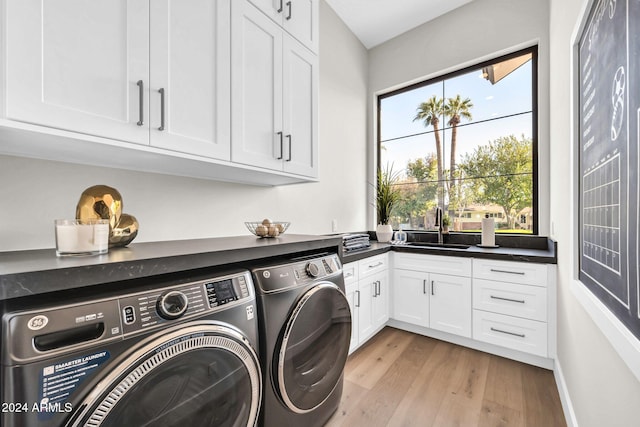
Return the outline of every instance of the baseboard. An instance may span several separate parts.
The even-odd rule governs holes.
[[[567,427],[578,427],[577,419],[573,407],[569,393],[564,377],[560,362],[556,358],[554,369],[554,376],[556,383],[567,425]]]

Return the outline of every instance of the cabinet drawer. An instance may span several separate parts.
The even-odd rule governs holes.
[[[547,322],[547,289],[542,287],[516,284],[484,280],[485,279],[473,279],[473,307],[476,309],[534,320]]]
[[[473,264],[473,277],[495,281],[525,284],[537,286],[547,286],[547,266],[543,264],[519,262],[503,261],[480,259],[474,259]]]
[[[358,262],[358,270],[359,279],[375,274],[380,271],[388,269],[388,258],[387,254],[379,255],[364,259]]]
[[[472,262],[471,258],[429,255],[406,253],[394,253],[394,268],[433,273],[470,277],[471,275],[471,268]]]
[[[486,312],[479,310],[474,310],[473,315],[473,339],[528,353],[544,357],[547,357],[547,323],[527,319],[523,319],[505,315]]]
[[[348,263],[343,265],[343,273],[345,285],[349,285],[349,284],[357,282],[359,278],[358,271],[358,262]]]

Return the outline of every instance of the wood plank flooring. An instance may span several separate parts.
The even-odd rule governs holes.
[[[409,427],[450,426],[473,427],[566,427],[565,421],[554,378],[551,371],[426,337],[387,327],[348,358],[346,367],[344,388],[341,405],[325,427],[374,427],[378,426]]]

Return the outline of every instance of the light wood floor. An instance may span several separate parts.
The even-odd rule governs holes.
[[[448,343],[388,327],[349,357],[346,367],[344,389],[340,406],[328,423],[327,427],[421,426],[459,426],[464,427],[483,426],[553,427],[566,425],[554,378],[551,371]]]

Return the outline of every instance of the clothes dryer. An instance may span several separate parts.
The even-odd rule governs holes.
[[[338,407],[342,393],[344,367],[348,354],[351,330],[351,314],[346,296],[341,264],[336,254],[324,254],[302,259],[287,260],[253,269],[258,305],[261,350],[260,355],[263,369],[264,397],[261,424],[266,427],[298,426],[311,427],[324,425]]]

